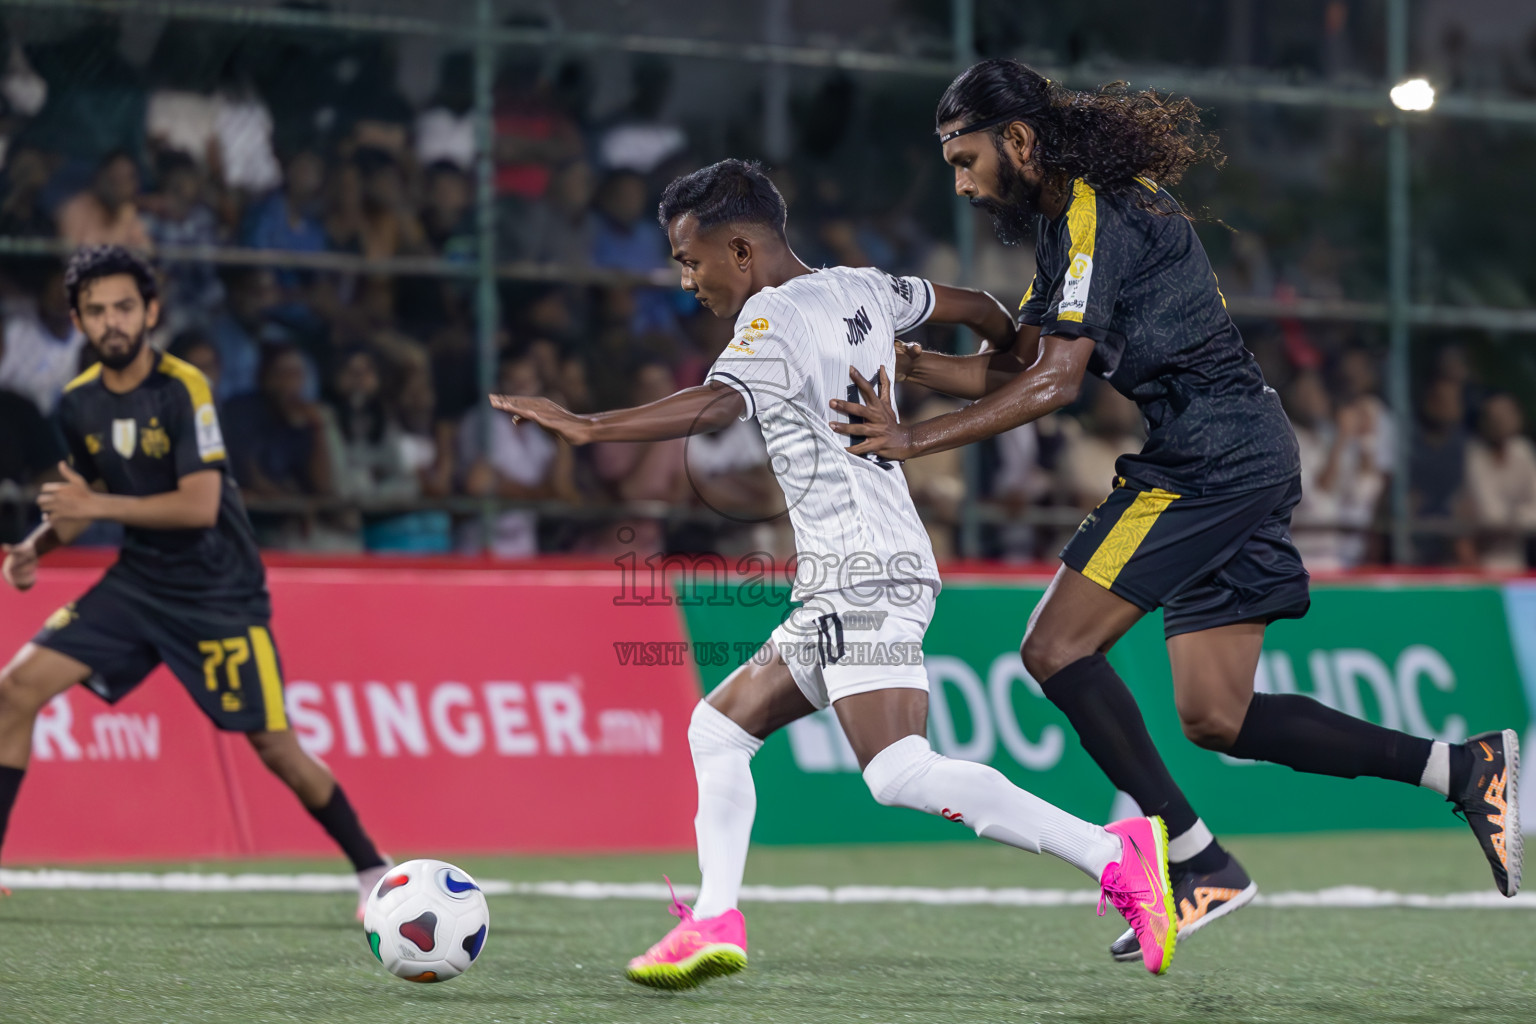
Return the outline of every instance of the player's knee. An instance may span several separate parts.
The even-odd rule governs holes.
[[[1242,724],[1242,716],[1230,714],[1224,709],[1208,706],[1198,707],[1179,707],[1179,713],[1182,730],[1188,739],[1204,749],[1222,752],[1230,750],[1235,743]]]
[[[25,665],[12,664],[0,671],[0,718],[19,716],[29,717],[37,714],[48,699],[49,689],[31,668]]]
[[[1069,642],[1031,628],[1020,646],[1020,654],[1025,668],[1036,681],[1044,682],[1069,665],[1093,653]]]
[[[925,737],[911,734],[884,748],[869,761],[862,774],[871,794],[878,803],[887,806],[905,806],[926,809],[913,801],[910,795],[903,796],[910,784],[931,769],[934,763],[942,760],[941,755],[934,752]]]

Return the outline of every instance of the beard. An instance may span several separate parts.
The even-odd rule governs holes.
[[[970,205],[983,210],[990,215],[996,237],[1006,246],[1024,245],[1032,241],[1034,236],[1034,222],[1040,208],[1041,184],[1028,182],[1013,165],[1003,148],[1000,139],[993,138],[998,151],[998,188],[1001,198],[997,200],[981,197],[969,199]]]
[[[109,338],[120,338],[125,336],[118,332],[112,332],[93,344],[101,363],[106,367],[115,371],[119,371],[127,367],[138,357],[146,342],[149,327],[145,326],[137,335],[126,350],[109,352],[105,351],[102,346]]]

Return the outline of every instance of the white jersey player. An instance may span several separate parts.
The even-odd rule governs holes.
[[[746,967],[746,934],[738,898],[757,801],[749,763],[768,734],[823,707],[833,706],[875,800],[960,821],[984,838],[1062,858],[1089,874],[1136,931],[1149,971],[1166,971],[1175,942],[1164,824],[1157,818],[1132,818],[1103,828],[1081,820],[1020,789],[991,767],[941,756],[927,742],[928,683],[920,652],[939,584],[933,553],[898,464],[851,455],[829,421],[841,418],[829,405],[889,388],[896,375],[895,335],[929,320],[964,324],[988,340],[1011,343],[1016,328],[1009,312],[987,294],[847,267],[814,271],[795,258],[786,241],[784,200],[757,166],[729,159],[673,181],[659,209],[685,288],[717,316],[736,318],[736,334],[702,385],[634,409],[579,416],[546,399],[492,395],[496,408],[536,422],[573,443],[660,440],[720,430],[736,418],[757,417],[789,509],[798,555],[793,596],[798,604],[760,653],[696,706],[688,733],[700,793],[696,826],[702,884],[694,907],[673,902],[680,924],[627,967],[631,980],[658,988],[685,988]]]

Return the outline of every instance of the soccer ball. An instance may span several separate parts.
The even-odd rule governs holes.
[[[412,982],[439,982],[449,980],[468,970],[482,952],[488,931],[488,908],[483,893],[471,877],[460,868],[439,860],[417,859],[396,866],[387,872],[371,892],[365,912],[364,930],[372,952],[392,974]]]

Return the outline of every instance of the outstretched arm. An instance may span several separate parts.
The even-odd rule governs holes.
[[[897,342],[897,379],[909,381],[958,398],[976,399],[994,391],[1031,366],[1039,355],[1040,328],[1035,325],[1022,325],[999,345],[988,342],[988,347],[975,354],[960,356],[925,351],[919,345]]]
[[[513,416],[515,422],[525,419],[536,423],[574,445],[605,441],[660,441],[723,429],[746,411],[746,403],[738,392],[724,384],[710,382],[697,387],[689,388],[647,405],[587,415],[575,414],[546,398],[490,395],[492,406]]]
[[[896,461],[959,447],[990,437],[1058,410],[1076,400],[1094,345],[1092,338],[1071,338],[1052,335],[1040,339],[1039,356],[1030,367],[964,409],[913,424],[899,424],[890,401],[888,382],[883,382],[879,393],[853,369],[851,375],[866,402],[865,406],[832,399],[831,408],[863,422],[831,423],[833,431],[861,439],[847,450],[854,455],[873,453]]]

